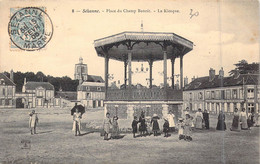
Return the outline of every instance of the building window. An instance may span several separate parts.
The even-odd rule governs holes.
[[[227,112],[230,112],[230,103],[227,103]]]
[[[215,92],[213,91],[211,91],[211,99],[215,99]]]
[[[39,94],[36,96],[42,97],[43,96],[43,92],[41,91],[36,92]]]
[[[3,92],[2,92],[5,97],[6,92],[4,87],[3,90]]]
[[[215,110],[214,105],[214,103],[212,103],[211,106],[211,111],[214,111]]]
[[[188,94],[190,95],[189,98],[191,101],[192,99],[192,93]]]
[[[12,90],[13,92],[12,88],[8,88],[8,95],[12,95]]]
[[[214,98],[219,99],[220,99],[220,91],[216,91],[216,97]]]
[[[237,93],[237,89],[233,89],[235,90],[232,90],[232,95],[233,99],[237,99],[238,97]]]
[[[247,92],[247,98],[249,99],[253,99],[254,97],[254,89],[248,89]]]
[[[38,99],[36,100],[37,106],[41,106],[42,104],[42,100],[40,99]]]
[[[230,100],[231,96],[230,90],[227,90],[226,92],[227,96],[226,94],[228,100],[229,98]]]
[[[240,99],[244,99],[244,94],[243,89],[240,89],[239,91],[239,95]]]
[[[81,73],[81,67],[79,65],[77,68],[77,73]]]
[[[3,103],[1,99],[0,100],[0,105],[3,105]]]
[[[248,106],[248,112],[251,112],[249,113],[254,112],[254,104],[253,103],[249,103]]]
[[[202,100],[203,99],[203,95],[202,92],[199,92],[198,95],[199,100]]]
[[[5,85],[5,83],[4,79],[1,79],[0,82],[1,85]]]
[[[259,100],[260,98],[260,88],[258,88],[257,91],[257,96]]]
[[[51,92],[49,91],[47,91],[47,97],[50,98],[51,96]]]
[[[9,100],[7,99],[5,99],[5,105],[9,105]]]
[[[101,87],[97,87],[97,91],[101,91]]]
[[[221,90],[221,99],[225,99],[225,90]]]
[[[206,94],[207,99],[210,99],[210,91],[207,91]]]
[[[89,99],[91,98],[91,94],[90,93],[86,93],[86,98]]]

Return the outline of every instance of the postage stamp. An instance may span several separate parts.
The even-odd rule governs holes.
[[[10,11],[12,15],[10,21],[8,25],[8,32],[10,37],[11,43],[11,49],[16,49],[18,48],[22,50],[28,51],[32,51],[39,50],[45,47],[50,40],[51,40],[53,33],[53,25],[51,20],[48,14],[44,11],[46,9],[43,7],[40,8],[36,7],[28,7],[24,8],[11,8]]]

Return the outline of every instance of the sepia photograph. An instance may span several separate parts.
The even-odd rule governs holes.
[[[260,19],[259,0],[140,0],[40,0],[0,0],[0,144],[0,164],[14,163],[23,164],[40,164],[45,163],[56,164],[147,164],[169,163],[184,164],[260,164],[259,140],[260,130],[260,76],[259,72],[260,52],[259,43]]]

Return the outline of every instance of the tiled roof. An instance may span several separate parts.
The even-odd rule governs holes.
[[[77,100],[77,92],[73,92],[63,91],[57,91],[56,93],[58,94],[54,97],[59,98],[61,98],[59,97],[69,100]]]
[[[3,73],[0,73],[0,80],[3,79],[6,86],[7,85],[15,86],[15,83]]]
[[[235,78],[234,76],[226,77],[223,78],[223,83],[220,77],[219,79],[219,75],[216,75],[214,79],[211,81],[209,81],[209,76],[201,77],[196,79],[190,83],[186,86],[185,86],[184,90],[195,90],[213,88],[223,87],[234,86],[239,86],[243,85],[243,81],[244,81],[244,85],[259,85],[259,75],[253,74],[242,74]]]
[[[104,83],[104,81],[101,76],[89,75],[87,75],[87,81],[90,82],[97,82]]]
[[[47,90],[54,90],[54,86],[48,82],[27,82],[25,85],[25,89],[28,90],[34,90],[39,87],[45,88]]]

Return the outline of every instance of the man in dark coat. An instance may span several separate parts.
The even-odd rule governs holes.
[[[207,110],[205,109],[203,113],[203,119],[205,124],[205,128],[208,129],[209,129],[209,114]]]
[[[147,130],[145,122],[145,116],[143,111],[142,110],[141,115],[139,119],[140,124],[139,129],[141,137],[142,136],[146,133],[144,132],[147,132]]]
[[[136,132],[137,134],[137,129],[138,121],[137,116],[134,116],[134,119],[132,123],[133,135],[134,139],[136,137],[135,134]]]

